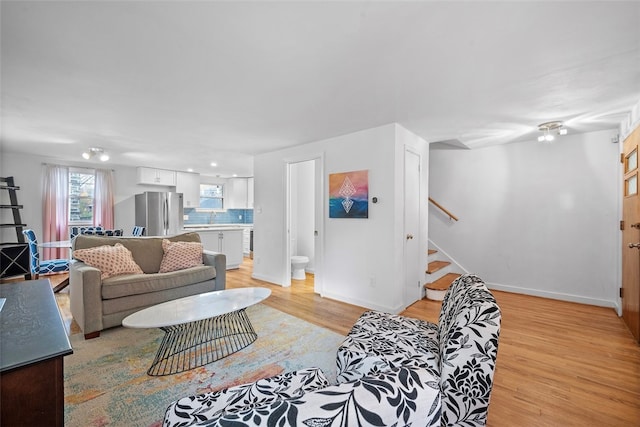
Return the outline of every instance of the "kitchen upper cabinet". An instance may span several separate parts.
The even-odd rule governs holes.
[[[248,185],[247,187],[248,179],[246,178],[232,178],[227,181],[225,192],[225,209],[247,209],[247,203]]]
[[[180,172],[176,172],[176,192],[183,194],[183,208],[195,208],[199,207],[200,193],[200,175],[196,173]]]
[[[137,167],[137,184],[146,184],[166,186],[176,186],[176,172],[172,170],[159,169],[143,167]]]
[[[252,209],[253,209],[254,205],[254,179],[255,178],[251,177],[247,179],[247,208]]]

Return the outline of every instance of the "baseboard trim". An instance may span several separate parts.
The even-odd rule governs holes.
[[[367,301],[361,300],[357,298],[352,298],[337,294],[329,293],[322,293],[320,297],[331,299],[366,308],[370,310],[382,311],[394,314],[397,314],[401,312],[406,308],[403,307],[389,307],[380,305]]]
[[[496,290],[533,296],[578,303],[611,308],[618,310],[618,304],[614,301],[586,297],[562,293],[552,292],[535,289],[518,287],[493,283],[486,283],[487,287],[492,290]]]
[[[274,278],[269,276],[265,276],[258,274],[252,273],[251,277],[254,279],[264,281],[269,283],[272,284],[284,287],[284,285],[278,280]]]

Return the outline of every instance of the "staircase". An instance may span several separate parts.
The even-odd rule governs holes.
[[[442,301],[446,292],[449,287],[457,278],[461,276],[460,272],[464,271],[460,265],[451,263],[452,259],[433,248],[429,248],[427,261],[428,265],[426,271],[426,282],[424,286],[425,290],[426,298],[438,301]],[[458,217],[453,214],[429,196],[428,201],[449,217],[450,221],[459,221]],[[431,240],[428,246],[433,246]]]
[[[439,301],[443,300],[445,294],[448,288],[454,280],[458,278],[461,274],[452,271],[453,268],[451,262],[447,260],[442,260],[439,252],[434,249],[428,249],[428,265],[426,271],[426,282],[424,286],[427,299]]]

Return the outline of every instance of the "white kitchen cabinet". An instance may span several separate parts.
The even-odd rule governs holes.
[[[225,186],[224,205],[225,209],[247,209],[247,186],[248,178],[232,178],[227,180],[226,187]]]
[[[248,178],[232,178],[227,181],[225,193],[225,207],[228,209],[242,209],[253,208],[254,194],[254,177]]]
[[[254,205],[254,179],[255,178],[251,177],[247,179],[247,208],[252,209],[253,209]]]
[[[183,208],[195,208],[199,207],[200,193],[200,175],[196,173],[182,172],[178,171],[176,174],[176,192],[183,193]]]
[[[250,238],[252,227],[243,227],[243,252],[244,256],[249,256],[250,254]]]
[[[234,269],[239,267],[243,259],[243,229],[226,229],[222,230],[218,229],[202,230],[198,230],[204,249],[226,254],[226,269]]]
[[[168,186],[176,186],[176,172],[172,170],[159,169],[143,167],[137,167],[137,184],[146,184]]]

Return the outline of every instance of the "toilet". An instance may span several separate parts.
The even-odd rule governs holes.
[[[291,256],[292,279],[297,280],[305,280],[306,278],[305,272],[305,268],[310,259],[306,256]]]

